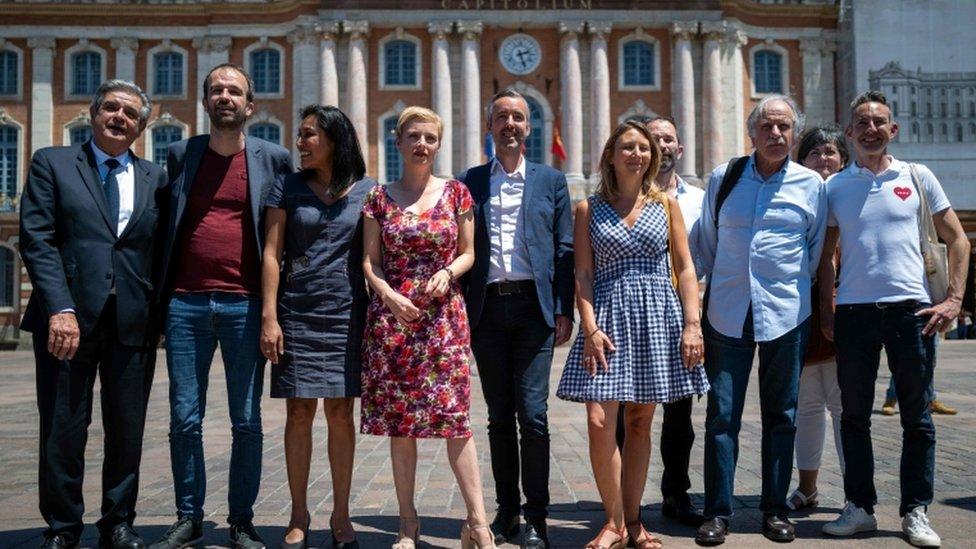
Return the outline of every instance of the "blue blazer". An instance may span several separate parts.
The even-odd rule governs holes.
[[[572,207],[564,174],[550,167],[526,161],[526,179],[519,216],[524,227],[530,262],[541,310],[548,326],[555,327],[554,315],[561,315],[573,318],[574,296],[574,267],[572,229]],[[475,260],[472,268],[461,280],[465,295],[469,322],[472,330],[478,325],[482,313],[488,280],[490,252],[489,234],[490,210],[490,174],[492,162],[462,172],[458,177],[469,189],[474,200],[475,230]]]
[[[179,266],[174,265],[174,248],[178,240],[190,188],[194,181],[201,161],[209,143],[209,135],[203,134],[170,145],[167,160],[167,168],[170,190],[164,220],[159,227],[166,233],[161,235],[162,245],[161,271],[158,276],[164,312],[171,288],[171,273]],[[290,153],[281,146],[253,137],[247,137],[245,147],[246,162],[248,175],[248,196],[254,230],[254,237],[260,258],[263,251],[264,226],[262,213],[265,198],[275,181],[292,173]]]
[[[151,324],[150,306],[155,300],[155,290],[151,280],[159,214],[159,203],[164,200],[166,177],[161,167],[130,153],[134,169],[134,197],[133,212],[122,234],[116,237],[116,227],[111,219],[93,151],[89,141],[81,145],[40,149],[34,154],[20,206],[20,251],[34,288],[22,321],[22,329],[35,334],[35,340],[47,338],[49,315],[68,309],[75,311],[82,337],[88,336],[94,328],[114,287],[116,295],[116,318],[119,341],[125,345],[136,346],[153,344],[155,328]]]

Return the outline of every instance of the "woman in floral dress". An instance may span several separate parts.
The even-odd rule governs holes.
[[[469,423],[470,371],[469,367],[470,335],[462,294],[456,279],[472,266],[474,257],[472,199],[466,187],[458,181],[441,179],[432,175],[433,162],[440,145],[442,122],[432,110],[412,106],[402,112],[396,127],[396,145],[404,161],[403,178],[391,184],[371,189],[364,208],[364,270],[373,294],[368,310],[364,352],[361,432],[391,437],[392,463],[400,517],[399,535],[393,549],[412,549],[419,538],[420,525],[413,502],[418,438],[446,438],[448,457],[467,507],[467,519],[461,532],[462,547],[493,547],[493,537],[487,526],[477,456]]]

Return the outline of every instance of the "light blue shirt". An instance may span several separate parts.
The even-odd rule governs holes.
[[[766,180],[757,172],[754,155],[749,159],[742,177],[724,202],[716,231],[714,217],[715,203],[728,164],[717,167],[711,174],[700,219],[695,234],[702,274],[710,277],[710,294],[707,314],[708,321],[716,331],[726,336],[740,338],[747,312],[752,304],[754,341],[770,341],[785,334],[803,322],[811,313],[810,290],[820,257],[827,220],[826,187],[817,173],[789,160]]]

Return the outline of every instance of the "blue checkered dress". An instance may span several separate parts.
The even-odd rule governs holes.
[[[681,304],[671,282],[666,205],[655,201],[644,206],[633,228],[628,228],[611,205],[599,197],[589,197],[591,216],[589,228],[594,257],[594,305],[597,324],[610,338],[617,350],[608,355],[609,370],[591,377],[583,367],[583,333],[578,335],[570,352],[556,393],[559,398],[577,402],[614,401],[648,403],[668,403],[693,395],[707,393],[709,386],[703,367],[699,365],[689,372],[682,364],[680,349],[683,320]]]

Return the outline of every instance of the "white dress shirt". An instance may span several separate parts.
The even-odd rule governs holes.
[[[492,163],[490,181],[490,214],[489,223],[490,257],[488,279],[489,283],[518,280],[532,280],[533,276],[525,242],[525,233],[523,221],[520,215],[525,183],[526,170],[524,157],[522,157],[515,171],[509,174],[496,158]]]
[[[118,156],[112,157],[97,147],[92,140],[91,145],[96,159],[99,176],[99,183],[103,185],[110,169],[105,163],[109,158],[114,158],[124,170],[116,173],[116,177],[119,188],[119,197],[120,201],[119,214],[116,236],[121,235],[130,220],[133,211],[134,203],[134,165],[130,158],[129,150]]]
[[[677,176],[676,195],[676,199],[684,221],[687,231],[689,248],[698,278],[701,279],[703,271],[700,261],[695,239],[691,236],[695,225],[701,216],[702,206],[705,196],[705,191],[684,181],[680,176]]]

